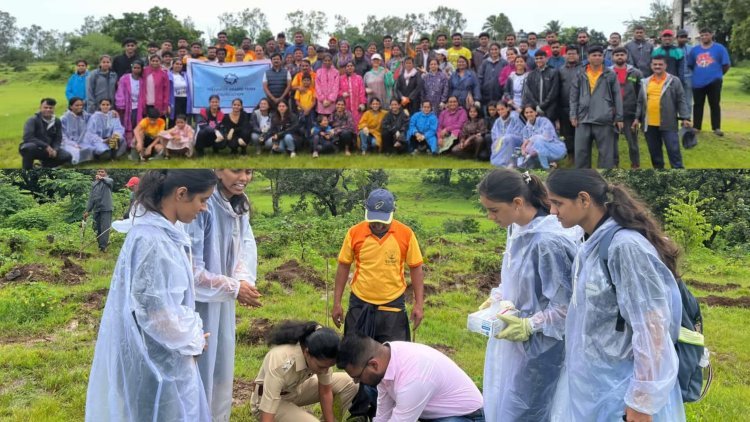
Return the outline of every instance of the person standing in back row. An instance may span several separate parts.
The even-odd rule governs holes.
[[[629,61],[633,65],[640,70],[644,77],[650,76],[651,72],[650,64],[653,50],[653,45],[648,42],[645,37],[645,28],[641,25],[636,25],[634,29],[634,39],[626,44],[625,47],[628,51]]]
[[[708,29],[701,29],[700,34],[701,44],[692,48],[689,55],[688,66],[693,72],[692,82],[694,103],[693,108],[694,126],[697,130],[701,130],[702,126],[704,107],[707,96],[711,111],[711,121],[712,129],[717,136],[723,136],[721,129],[721,110],[720,106],[723,77],[729,70],[731,63],[727,50],[724,46],[713,41],[713,33]]]
[[[83,217],[85,221],[92,212],[94,217],[93,226],[94,230],[97,236],[98,245],[101,252],[105,252],[108,244],[113,208],[112,196],[113,180],[107,174],[106,169],[101,168],[97,170],[87,205]]]
[[[615,153],[617,134],[615,126],[619,132],[623,127],[623,116],[622,97],[619,93],[620,86],[615,72],[603,66],[603,48],[599,46],[592,46],[588,52],[589,64],[582,68],[573,81],[570,91],[570,117],[572,126],[576,128],[575,139],[575,167],[580,168],[590,168],[592,141],[596,140],[598,151],[598,168],[615,168]]]

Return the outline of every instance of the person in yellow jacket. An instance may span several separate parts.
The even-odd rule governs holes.
[[[383,118],[387,115],[387,112],[381,108],[381,100],[373,96],[369,102],[369,109],[363,113],[360,119],[358,126],[360,145],[362,155],[366,155],[368,150],[376,149],[380,151],[382,147],[382,143],[381,126]]]

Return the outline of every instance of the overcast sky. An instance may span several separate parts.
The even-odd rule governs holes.
[[[466,31],[478,33],[489,15],[504,13],[510,18],[515,30],[540,31],[549,20],[560,20],[563,26],[588,26],[608,34],[613,31],[624,32],[623,21],[648,14],[650,0],[641,0],[596,2],[577,0],[495,1],[482,0],[450,2],[418,0],[400,1],[364,1],[256,0],[251,2],[239,0],[224,0],[211,4],[200,0],[161,0],[157,2],[142,0],[129,0],[120,2],[98,1],[43,0],[19,1],[4,1],[0,9],[9,13],[17,19],[17,26],[22,27],[37,24],[46,29],[56,29],[62,31],[72,31],[78,29],[87,15],[99,17],[109,14],[119,17],[125,12],[145,12],[155,4],[168,8],[181,20],[190,15],[199,31],[216,33],[220,28],[217,16],[225,12],[238,11],[247,8],[259,7],[267,15],[271,29],[275,33],[287,28],[286,13],[299,9],[304,10],[312,9],[327,12],[330,24],[329,30],[333,30],[333,15],[340,14],[347,17],[351,24],[360,26],[368,13],[380,17],[391,15],[402,17],[407,13],[426,13],[442,5],[455,8],[461,11],[467,20]]]

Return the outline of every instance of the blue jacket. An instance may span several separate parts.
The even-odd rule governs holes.
[[[437,139],[438,119],[434,112],[426,115],[421,111],[416,113],[411,117],[407,134],[407,139],[410,139],[414,134],[419,133],[423,134],[427,140]]]
[[[73,97],[78,97],[84,100],[85,103],[86,97],[86,81],[89,75],[88,69],[82,76],[77,73],[73,73],[68,80],[65,93],[68,101]]]

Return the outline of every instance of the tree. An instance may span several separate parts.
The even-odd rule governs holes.
[[[444,6],[439,6],[436,10],[430,11],[428,15],[432,25],[433,35],[442,32],[450,34],[463,31],[466,25],[466,20],[461,12],[456,9],[449,8]]]
[[[84,18],[84,22],[79,29],[75,31],[75,34],[79,36],[84,36],[92,33],[96,33],[101,32],[103,27],[104,23],[103,19],[98,19],[93,16],[89,15]]]
[[[558,20],[552,20],[546,23],[544,29],[544,33],[550,32],[554,32],[558,34],[560,33],[562,29],[562,25],[560,21]]]
[[[714,200],[714,198],[707,198],[698,200],[699,195],[698,191],[692,191],[687,194],[687,201],[680,198],[674,198],[672,202],[665,212],[666,230],[686,255],[694,249],[704,246],[704,242],[708,241],[711,237],[713,232],[720,230],[719,226],[713,227],[707,220],[704,212],[701,208]]]
[[[711,28],[714,32],[714,40],[728,47],[740,59],[750,56],[750,0],[731,0],[727,1],[715,0],[704,0],[693,6],[693,15],[689,18],[700,28]]]
[[[379,42],[383,36],[388,35],[392,36],[395,41],[403,41],[403,39],[400,35],[408,30],[407,26],[410,24],[405,19],[390,15],[379,19],[374,15],[368,15],[362,27],[362,36],[367,39]]]
[[[104,18],[102,33],[110,36],[120,44],[125,38],[133,37],[140,41],[151,41],[160,42],[164,40],[170,40],[175,41],[179,38],[183,37],[189,40],[195,40],[200,39],[202,32],[181,23],[170,10],[165,8],[153,7],[146,14],[140,13],[124,13],[122,18],[115,18],[110,15]]]
[[[488,16],[482,28],[482,30],[489,33],[491,39],[498,40],[503,40],[506,34],[513,33],[515,32],[510,19],[503,13],[499,13],[501,14]]]
[[[17,33],[16,18],[4,11],[0,11],[0,57],[4,57],[15,42]]]
[[[368,40],[362,36],[359,28],[355,26],[352,26],[346,18],[338,14],[334,16],[335,22],[333,36],[340,40],[347,40],[353,45],[360,45],[364,46]]]
[[[256,7],[252,9],[246,8],[237,13],[224,13],[218,17],[223,29],[229,32],[228,28],[240,28],[244,30],[247,36],[256,41],[262,30],[269,28],[267,17],[261,9]]]
[[[589,45],[593,45],[597,44],[606,46],[608,42],[608,37],[602,32],[592,29],[590,31],[588,27],[577,28],[579,27],[564,27],[559,33],[559,39],[562,44],[577,44],[577,34],[581,31],[586,31],[589,35]]]
[[[290,23],[290,27],[287,28],[287,31],[290,35],[297,31],[302,31],[308,43],[317,43],[319,39],[324,33],[327,26],[327,17],[325,12],[313,10],[305,12],[301,10],[297,10],[286,14],[286,20]]]
[[[651,2],[649,7],[650,13],[637,19],[628,20],[623,22],[627,28],[625,34],[623,34],[623,39],[631,39],[635,26],[640,25],[644,27],[647,36],[658,36],[662,30],[673,27],[673,9],[671,5],[659,0],[655,0]]]
[[[75,60],[82,59],[86,60],[90,65],[97,66],[99,57],[103,54],[116,55],[120,50],[120,44],[115,41],[111,36],[100,33],[91,33],[81,36],[74,36],[69,38],[68,53],[67,55]],[[69,67],[71,63],[64,63]]]

